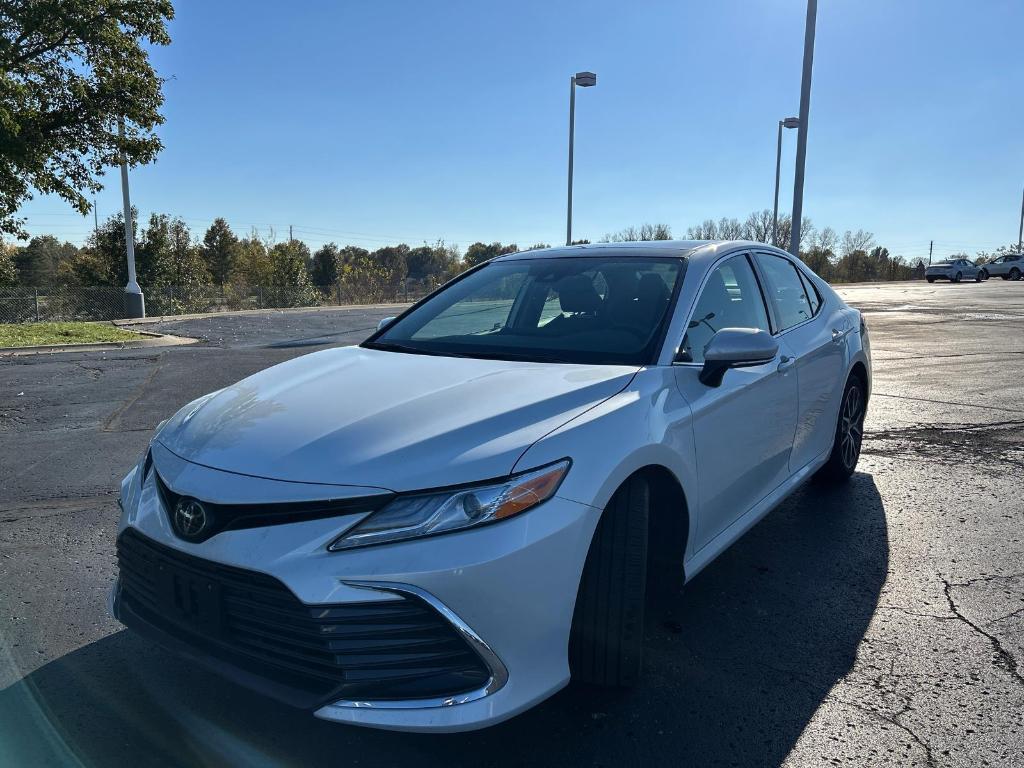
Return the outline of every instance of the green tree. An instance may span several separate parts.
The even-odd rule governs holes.
[[[313,285],[321,287],[335,285],[339,278],[340,254],[338,246],[332,242],[324,245],[313,254],[310,275]]]
[[[19,249],[14,259],[18,272],[19,284],[26,286],[45,286],[54,282],[62,262],[74,257],[78,250],[73,244],[66,242],[62,243],[53,235],[40,235],[32,238],[27,245]]]
[[[174,16],[171,0],[0,0],[0,230],[25,238],[24,219],[15,217],[18,208],[36,192],[57,194],[85,216],[92,206],[86,194],[103,188],[98,179],[107,167],[118,164],[122,152],[131,165],[151,162],[162,147],[154,129],[161,123],[162,83],[149,62],[148,46],[169,44],[166,22]],[[123,139],[117,126],[122,119],[126,125]]]
[[[250,237],[240,240],[238,249],[231,277],[232,281],[243,286],[270,286],[273,276],[273,264],[266,245],[254,232]]]
[[[503,245],[499,242],[494,242],[490,244],[486,244],[481,242],[476,242],[468,247],[465,254],[464,261],[467,266],[471,267],[493,258],[511,253],[518,252],[519,248],[516,244]]]
[[[17,280],[17,271],[14,262],[14,248],[0,241],[0,287],[13,286]]]
[[[216,218],[204,235],[202,251],[207,270],[214,281],[223,287],[232,273],[239,248],[239,241],[223,218]]]
[[[300,306],[309,306],[317,303],[317,296],[310,282],[307,266],[310,256],[309,248],[299,240],[292,239],[274,246],[268,251],[272,267],[269,291],[264,291],[265,300],[270,304],[281,307]]]

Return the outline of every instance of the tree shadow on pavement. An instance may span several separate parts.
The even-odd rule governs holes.
[[[778,765],[783,761],[835,683],[851,669],[886,577],[889,551],[884,507],[871,475],[857,474],[846,487],[832,490],[809,485],[777,509],[684,589],[682,596],[649,614],[645,679],[635,690],[614,692],[574,685],[513,720],[483,731],[444,735],[419,735],[369,730],[323,722],[230,685],[122,630],[49,663],[0,693],[0,765],[174,766],[199,765],[445,765]]]

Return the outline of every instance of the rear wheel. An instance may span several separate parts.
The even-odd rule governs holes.
[[[817,473],[817,477],[825,482],[840,483],[848,479],[854,473],[860,455],[863,435],[863,424],[866,411],[866,392],[862,380],[857,376],[851,376],[846,385],[841,403],[832,452],[827,462]]]
[[[625,687],[635,684],[640,676],[642,663],[650,488],[644,477],[634,477],[616,492],[603,512],[588,553],[577,596],[569,645],[569,662],[572,680],[600,685]]]
[[[984,273],[982,271],[978,271],[975,276],[975,282],[980,282],[984,279],[983,276]]]
[[[957,272],[953,278],[953,282],[959,283],[962,279],[962,274],[961,272]]]
[[[933,283],[935,282],[935,278],[933,277],[928,277],[926,278],[928,283]]]

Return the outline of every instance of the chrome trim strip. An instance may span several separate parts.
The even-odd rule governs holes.
[[[508,671],[498,656],[482,638],[452,610],[430,593],[416,586],[393,582],[347,581],[343,584],[361,589],[412,595],[426,602],[454,627],[488,667],[492,675],[485,686],[475,690],[451,696],[422,699],[365,701],[339,700],[326,706],[330,707],[389,709],[419,709],[445,707],[476,701],[500,690],[508,681]]]

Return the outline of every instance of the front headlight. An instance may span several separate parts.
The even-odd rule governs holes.
[[[446,532],[460,530],[509,518],[535,507],[554,495],[570,466],[570,460],[565,460],[512,477],[503,482],[440,492],[400,496],[341,536],[329,545],[328,550],[339,551],[364,546],[398,541]]]

